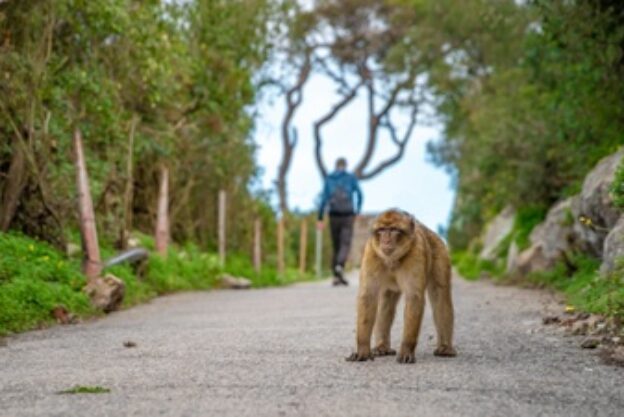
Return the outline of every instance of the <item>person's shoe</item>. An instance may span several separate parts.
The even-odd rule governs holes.
[[[334,285],[342,285],[349,286],[348,282],[344,277],[344,270],[342,265],[336,265],[334,269],[335,279],[335,283],[337,280],[337,284]]]

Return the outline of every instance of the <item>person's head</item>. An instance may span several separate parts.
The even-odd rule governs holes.
[[[341,157],[337,159],[335,165],[335,169],[339,171],[345,171],[347,167],[347,162],[345,158]]]

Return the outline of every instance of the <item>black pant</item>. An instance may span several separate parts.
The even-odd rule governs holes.
[[[353,231],[354,215],[336,215],[330,213],[330,227],[333,250],[332,265],[332,271],[338,265],[344,266],[348,257],[350,249]]]

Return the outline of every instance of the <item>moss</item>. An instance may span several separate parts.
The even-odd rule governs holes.
[[[95,394],[110,393],[111,391],[110,389],[99,386],[77,386],[58,392],[58,394]]]

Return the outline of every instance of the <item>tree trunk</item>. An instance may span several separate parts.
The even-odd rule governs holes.
[[[126,173],[126,181],[124,193],[124,198],[123,202],[124,206],[123,211],[123,219],[120,234],[120,248],[123,250],[127,249],[129,236],[132,229],[133,220],[132,215],[133,189],[133,154],[135,130],[139,119],[135,116],[132,121],[128,142]]]
[[[279,274],[283,274],[285,269],[284,254],[284,217],[280,217],[277,224],[277,252],[278,250],[277,259],[277,270]]]
[[[226,256],[226,190],[219,190],[218,213],[218,235],[219,257],[219,261],[222,268],[225,264]]]
[[[27,182],[27,176],[25,156],[23,150],[19,145],[19,139],[14,137],[13,141],[11,162],[9,168],[5,181],[5,185],[2,193],[2,197],[0,203],[0,230],[4,232],[8,230],[14,216],[23,190]]]
[[[261,221],[257,218],[254,223],[254,245],[253,258],[254,268],[256,273],[260,273],[261,269]]]
[[[304,274],[306,269],[307,240],[308,228],[306,218],[301,221],[300,233],[299,264],[299,270],[300,274]]]
[[[161,169],[161,180],[158,199],[157,218],[156,224],[155,243],[156,249],[159,254],[164,256],[167,254],[169,237],[169,224],[168,211],[169,189],[169,173],[167,167],[163,166]]]
[[[95,280],[100,274],[102,268],[97,233],[93,204],[90,192],[82,139],[80,129],[74,130],[74,145],[78,195],[80,218],[80,227],[84,257],[83,266],[83,270],[89,281]]]

